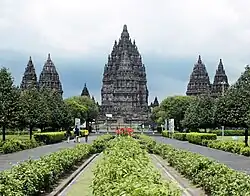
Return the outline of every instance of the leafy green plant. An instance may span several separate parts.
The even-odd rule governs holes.
[[[109,135],[105,135],[97,138],[93,145],[83,144],[79,144],[73,148],[67,148],[62,150],[40,158],[39,160],[30,160],[22,162],[18,165],[14,166],[9,170],[4,171],[0,173],[0,195],[3,196],[29,196],[40,195],[45,192],[50,190],[62,175],[72,170],[73,166],[84,161],[87,157],[99,150],[97,143],[102,142],[102,146],[104,149],[109,140],[114,137]],[[19,143],[19,148],[21,148]]]
[[[103,135],[99,137],[95,140],[94,141],[92,145],[93,154],[94,153],[99,153],[101,152],[106,148],[107,144],[108,141],[115,138],[115,136],[108,134],[104,135]]]
[[[92,184],[93,188],[93,194],[96,196],[121,195],[142,196],[149,196],[156,195],[167,196],[173,195],[177,196],[182,195],[180,191],[174,184],[162,180],[160,175],[153,166],[145,149],[142,149],[140,144],[136,140],[131,137],[118,137],[109,142],[108,146],[104,152],[103,158],[97,165],[94,171],[94,179]]]
[[[6,153],[11,153],[27,149],[29,149],[37,147],[43,144],[44,143],[38,142],[35,140],[34,139],[30,140],[23,140],[17,139],[13,138],[15,139],[9,139],[2,144],[2,147],[0,144],[1,150],[2,148],[3,153],[8,154]]]
[[[183,175],[190,180],[195,184],[203,188],[209,195],[214,196],[223,196],[227,195],[242,196],[250,196],[250,176],[244,173],[233,170],[223,164],[219,163],[201,155],[187,151],[173,148],[171,145],[161,144],[157,144],[150,150],[157,154],[158,154],[167,160],[170,165],[175,168]],[[152,139],[148,137],[148,136],[144,136],[144,137],[140,137],[140,140],[144,140],[144,143],[151,142]],[[147,139],[144,138],[147,137]]]
[[[187,141],[186,135],[188,134],[186,133],[174,133],[173,136],[173,138],[179,140],[183,141]]]
[[[199,144],[201,145],[202,144],[202,140],[215,140],[217,139],[217,135],[216,134],[204,133],[187,133],[186,136],[187,141],[191,142],[189,143]]]
[[[38,133],[34,134],[34,137],[36,141],[45,143],[46,144],[51,144],[61,142],[66,138],[65,132],[46,132],[44,133]]]

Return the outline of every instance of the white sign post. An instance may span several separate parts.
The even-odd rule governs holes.
[[[144,124],[142,124],[142,130],[141,134],[143,134],[144,130]]]
[[[224,137],[224,126],[222,126],[222,137]]]
[[[75,127],[76,125],[79,130],[80,128],[80,119],[79,118],[75,118]]]
[[[109,126],[108,123],[108,119],[111,118],[112,118],[112,114],[106,114],[107,120],[106,118],[107,130],[107,135],[109,131],[109,127],[108,129]]]
[[[174,123],[174,119],[169,119],[169,131],[172,135],[172,139],[173,138],[174,128],[175,130]]]

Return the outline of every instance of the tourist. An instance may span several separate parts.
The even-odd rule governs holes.
[[[66,131],[67,143],[69,143],[71,135],[71,131],[69,129]]]
[[[86,130],[84,130],[85,142],[87,143],[88,142],[88,138],[89,132],[86,128]]]
[[[74,142],[79,142],[80,129],[79,131],[79,129],[76,125],[74,129],[75,138]]]

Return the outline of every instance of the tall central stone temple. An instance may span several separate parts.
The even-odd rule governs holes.
[[[137,47],[135,41],[131,41],[126,25],[124,25],[119,42],[115,41],[111,55],[108,56],[108,62],[109,63],[105,64],[103,76],[103,83],[101,91],[101,112],[103,119],[106,114],[112,114],[112,120],[113,122],[117,121],[127,123],[142,123],[148,120],[148,94],[146,74],[145,67],[143,63],[142,64],[142,59]]]

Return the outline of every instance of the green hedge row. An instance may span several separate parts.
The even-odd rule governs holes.
[[[116,196],[120,195],[143,196],[151,196],[155,195],[166,196],[180,196],[181,192],[175,185],[162,179],[160,174],[152,164],[149,157],[147,151],[141,148],[139,143],[134,139],[130,137],[118,137],[109,143],[108,148],[104,152],[103,157],[97,165],[94,171],[93,190],[93,195],[98,196],[108,196],[112,195]]]
[[[171,145],[161,144],[155,144],[153,149],[151,148],[154,143],[150,137],[146,136],[140,136],[140,138],[144,144],[149,144],[145,147],[150,148],[150,150],[166,159],[170,165],[187,178],[191,180],[195,184],[203,188],[209,195],[214,196],[224,196],[228,195],[241,196],[245,196],[250,195],[250,176],[244,173],[233,170],[223,164],[214,161],[201,155],[187,151],[173,148]]]
[[[10,139],[5,142],[2,142],[0,145],[1,151],[6,154],[20,151],[28,149],[35,148],[44,144],[33,139],[31,140],[24,140],[18,139],[12,138],[14,139]]]
[[[217,135],[216,134],[208,133],[197,133],[191,132],[193,133],[173,133],[173,135],[172,135],[174,139],[185,141],[189,141],[190,143],[199,144],[201,145],[202,144],[202,140],[215,140],[217,139]],[[168,131],[164,131],[163,130],[162,135],[166,137],[171,137],[171,136]]]
[[[14,166],[9,170],[4,171],[0,173],[0,195],[7,196],[29,196],[40,195],[45,192],[49,192],[53,187],[53,185],[57,183],[59,178],[68,172],[72,170],[73,166],[83,162],[87,158],[94,152],[98,151],[93,145],[83,144],[77,144],[76,147],[64,149],[54,153],[42,157],[38,160],[29,160],[22,163],[16,166]],[[96,142],[100,143],[101,140],[104,146],[106,141],[107,144],[107,135],[104,140],[102,136],[95,141]],[[109,136],[110,140],[113,137]]]
[[[184,133],[174,133],[173,136],[173,138],[179,140],[183,141],[187,141],[187,137],[185,136],[188,134]]]
[[[243,130],[224,130],[224,136],[244,136],[245,131]],[[217,135],[218,136],[222,136],[222,130],[212,130],[211,133],[213,133]]]
[[[203,140],[201,144],[210,148],[212,148],[229,152],[234,153],[240,154],[246,156],[250,156],[250,147],[245,147],[245,146],[244,142],[227,141],[221,140],[212,141],[210,140]]]
[[[49,132],[45,133],[38,133],[34,134],[34,139],[39,142],[43,142],[45,144],[51,144],[61,142],[66,139],[66,137],[65,132]]]
[[[206,133],[187,133],[186,136],[187,141],[189,141],[191,143],[197,144],[201,145],[202,144],[202,140],[217,140],[217,136],[216,134]]]

